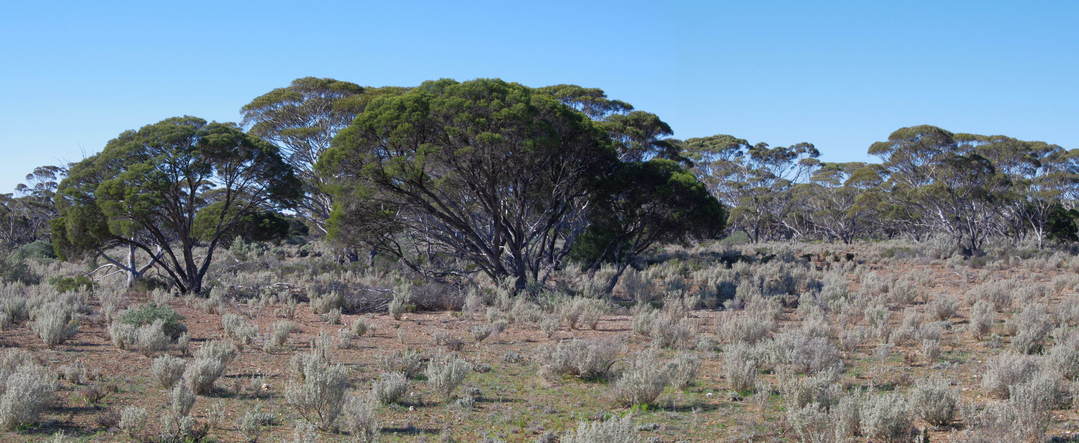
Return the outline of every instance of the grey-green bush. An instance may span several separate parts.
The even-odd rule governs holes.
[[[228,365],[237,355],[236,346],[229,342],[209,341],[196,351],[193,359],[185,370],[183,378],[196,394],[204,395],[212,392],[214,383],[225,371]]]
[[[182,376],[185,369],[186,362],[181,358],[165,355],[153,359],[151,366],[151,371],[161,387],[166,388],[172,388]]]
[[[560,443],[594,443],[598,442],[609,443],[637,443],[641,441],[636,432],[631,416],[627,415],[621,418],[612,417],[604,421],[588,422],[580,422],[575,430],[566,433],[559,439]]]
[[[574,339],[563,341],[554,346],[547,346],[538,353],[538,362],[542,365],[541,370],[545,373],[551,375],[573,375],[583,379],[595,379],[606,378],[611,375],[611,370],[622,348],[621,344],[608,340],[585,340]]]
[[[376,413],[376,406],[370,399],[359,396],[350,396],[346,401],[339,419],[340,427],[347,431],[355,440],[363,442],[371,442],[376,441],[379,433],[379,426]]]
[[[344,367],[338,364],[332,364],[316,355],[307,358],[301,359],[299,371],[301,376],[291,380],[286,387],[285,394],[286,403],[295,409],[301,417],[323,430],[329,430],[332,426],[340,413],[348,383],[347,373]]]
[[[669,372],[666,364],[658,359],[658,353],[653,349],[648,349],[635,355],[628,363],[622,374],[615,384],[614,389],[614,395],[617,402],[623,406],[644,405],[653,404],[667,385],[669,381]]]
[[[390,373],[384,373],[380,375],[379,379],[373,382],[371,391],[372,397],[382,404],[392,404],[398,402],[408,390],[408,380],[404,373],[398,372],[392,372]]]
[[[445,399],[451,399],[454,391],[461,383],[470,370],[470,365],[463,360],[453,355],[445,354],[434,358],[428,363],[425,373],[428,383],[434,391],[438,393]]]
[[[916,383],[910,395],[910,404],[915,415],[928,423],[938,426],[945,426],[953,421],[958,407],[959,391],[951,387],[949,382],[939,377],[929,377]]]
[[[905,442],[910,440],[912,425],[912,419],[908,401],[903,395],[889,393],[869,397],[865,401],[861,416],[863,431],[865,435],[877,441],[892,442]]]
[[[62,343],[74,335],[78,329],[78,315],[70,305],[59,301],[53,301],[41,305],[34,310],[31,316],[33,320],[31,328],[43,341],[50,348]]]
[[[5,370],[0,385],[3,391],[0,395],[0,429],[10,430],[19,425],[32,423],[36,421],[40,413],[52,400],[57,387],[56,376],[45,368],[31,361],[25,360],[9,372]],[[21,358],[9,351],[7,355],[14,361]]]

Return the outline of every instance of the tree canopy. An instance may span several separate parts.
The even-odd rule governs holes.
[[[100,250],[111,245],[129,245],[152,255],[163,254],[159,264],[182,292],[200,292],[205,275],[223,235],[252,212],[290,204],[299,198],[299,182],[274,146],[242,131],[235,124],[211,123],[195,117],[175,117],[132,131],[126,131],[108,143],[102,152],[73,165],[67,178],[60,183],[56,199],[59,216],[54,222],[54,240],[60,252],[66,254]],[[197,254],[196,247],[205,248]]]
[[[249,128],[249,132],[276,145],[281,151],[283,157],[303,183],[303,198],[298,201],[297,207],[314,227],[322,232],[326,230],[325,223],[333,206],[329,195],[322,191],[322,184],[314,169],[320,155],[329,148],[335,135],[350,124],[355,117],[364,110],[368,103],[376,97],[401,93],[405,88],[386,87],[382,88],[363,87],[353,83],[327,78],[305,77],[293,80],[289,86],[275,89],[254,99],[242,108],[243,124]]]

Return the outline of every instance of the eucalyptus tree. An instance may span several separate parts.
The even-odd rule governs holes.
[[[132,131],[126,131],[108,143],[103,151],[73,165],[67,178],[60,183],[55,200],[59,215],[54,224],[54,239],[59,253],[72,254],[89,251],[101,251],[110,246],[120,245],[144,251],[164,270],[181,292],[202,293],[204,278],[223,236],[248,214],[268,208],[291,204],[300,197],[300,183],[274,146],[227,123],[210,123],[195,117],[175,117]]]
[[[826,238],[850,243],[854,240],[870,233],[874,226],[873,219],[876,209],[873,203],[874,198],[868,198],[880,183],[878,167],[861,162],[849,162],[847,163],[822,163],[820,168],[813,173],[807,182],[796,185],[792,190],[793,198],[799,202],[799,209],[795,211],[809,223],[814,230]]]
[[[986,136],[971,134],[958,134],[956,138],[962,148],[988,159],[1000,173],[1008,178],[1011,189],[1004,208],[1008,222],[1002,226],[1002,234],[1010,235],[1018,239],[1028,233],[1032,234],[1040,246],[1044,243],[1049,220],[1056,207],[1069,200],[1073,201],[1079,186],[1079,150],[1068,151],[1057,145],[1036,141],[1025,141],[1005,136]]]
[[[884,183],[885,195],[897,206],[905,210],[910,219],[917,220],[916,230],[946,232],[966,254],[976,254],[1001,222],[1001,209],[1006,203],[1010,184],[1006,176],[1000,173],[989,159],[967,148],[960,142],[966,138],[933,126],[924,125],[897,129],[884,141],[874,143],[869,150],[870,154],[880,156],[889,179]]]
[[[321,189],[323,184],[313,170],[321,153],[328,149],[337,133],[349,125],[375,96],[400,93],[404,88],[371,88],[344,81],[327,78],[304,77],[292,81],[289,86],[275,89],[254,99],[242,108],[243,124],[253,134],[276,145],[302,182],[304,195],[296,207],[303,217],[322,233],[326,232],[325,224],[332,209],[332,202],[329,195]]]
[[[718,198],[732,207],[729,222],[732,228],[742,230],[755,242],[767,239],[804,235],[800,227],[790,222],[792,211],[797,204],[791,192],[795,185],[804,181],[819,164],[819,151],[811,143],[800,143],[788,146],[770,147],[767,143],[750,144],[744,140],[727,135],[718,135],[709,137],[688,139],[680,144],[685,156],[693,162],[695,172],[703,183],[708,184]]]
[[[0,194],[0,245],[14,247],[40,240],[47,240],[50,234],[50,222],[56,215],[53,199],[58,182],[66,174],[66,168],[59,166],[46,165],[37,167],[30,173],[25,176],[25,182],[17,185],[13,194]]]
[[[546,92],[491,78],[458,83],[449,79],[429,82],[400,95],[373,100],[348,128],[340,132],[317,166],[336,201],[330,225],[331,236],[348,244],[362,244],[396,257],[416,271],[435,276],[481,272],[495,278],[514,277],[518,288],[545,278],[547,272],[560,264],[584,228],[589,192],[597,178],[609,173],[617,164],[616,152],[609,138],[591,119]]]
[[[685,162],[680,153],[680,143],[675,139],[671,138],[673,131],[668,124],[652,113],[634,109],[632,105],[626,102],[608,98],[603,90],[596,88],[586,88],[576,85],[562,84],[538,88],[538,92],[550,95],[588,116],[596,122],[596,126],[605,131],[611,139],[620,159],[626,162],[637,162],[657,158],[661,158]]]
[[[612,263],[617,267],[606,288],[608,292],[614,287],[621,275],[634,259],[656,244],[677,243],[721,237],[725,227],[726,210],[692,174],[673,161],[664,159],[653,159],[646,162],[630,162],[618,164],[617,169],[603,179],[592,192],[589,205],[589,226],[574,247],[573,256],[579,261],[587,263],[587,268],[595,270],[602,263]]]

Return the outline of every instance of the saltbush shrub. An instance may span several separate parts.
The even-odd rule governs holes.
[[[300,416],[323,430],[330,430],[342,409],[345,393],[348,386],[348,377],[345,368],[338,364],[332,364],[325,359],[317,355],[312,355],[308,358],[301,359],[300,377],[294,377],[286,387],[285,394],[286,403],[295,409]]]
[[[3,368],[0,381],[0,387],[3,391],[0,395],[0,429],[10,430],[20,425],[32,423],[36,421],[41,412],[52,400],[57,387],[56,376],[45,368],[26,358],[25,354],[9,351],[5,356],[4,366],[11,364],[15,368],[9,371],[7,367]]]
[[[379,379],[373,382],[371,391],[372,397],[382,404],[392,404],[398,402],[408,390],[408,380],[404,373],[396,372],[390,373],[384,373],[380,375]]]
[[[154,359],[151,365],[151,371],[161,387],[166,388],[172,388],[183,375],[186,363],[184,359],[167,355],[163,355]]]
[[[653,348],[639,353],[629,361],[621,376],[614,385],[614,394],[617,402],[624,406],[645,405],[653,404],[667,385],[669,381],[669,371],[666,364],[659,360],[657,353]]]
[[[631,416],[627,415],[622,418],[612,417],[604,421],[588,422],[580,422],[575,430],[566,433],[559,438],[559,443],[593,443],[597,442],[612,443],[637,443],[641,441],[636,432]]]
[[[205,395],[212,392],[215,381],[224,374],[228,364],[237,356],[236,346],[229,342],[209,341],[200,347],[195,353],[194,358],[187,367],[184,372],[183,378],[196,394]]]
[[[425,371],[427,381],[434,391],[440,394],[444,399],[448,399],[452,398],[453,393],[463,380],[470,370],[470,365],[465,361],[451,354],[444,354],[436,357],[429,362]]]

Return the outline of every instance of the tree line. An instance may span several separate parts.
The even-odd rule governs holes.
[[[821,239],[835,241],[945,235],[967,255],[978,254],[990,238],[1033,239],[1038,245],[1077,241],[1079,150],[1007,137],[956,133],[932,126],[903,127],[868,148],[880,163],[832,163],[819,161],[820,152],[810,143],[774,147],[726,135],[680,140],[660,117],[608,96],[600,89],[565,84],[536,88],[494,79],[428,81],[416,87],[365,87],[344,81],[308,77],[261,95],[243,107],[240,124],[211,122],[189,116],[171,118],[117,135],[101,152],[71,165],[38,167],[15,192],[0,199],[0,212],[5,224],[0,240],[8,247],[47,242],[60,258],[96,257],[125,272],[131,282],[152,266],[161,269],[181,292],[201,292],[216,249],[238,237],[256,241],[300,235],[326,237],[350,260],[386,258],[433,279],[482,273],[497,279],[511,278],[519,288],[546,280],[551,272],[575,261],[588,271],[613,263],[616,277],[654,245],[719,238],[740,231],[752,241]]]

